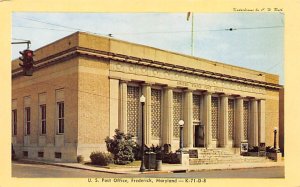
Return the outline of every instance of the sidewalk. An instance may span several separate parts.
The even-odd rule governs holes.
[[[146,170],[145,172],[139,172],[139,167],[134,167],[114,168],[110,169],[108,168],[97,166],[86,165],[78,163],[58,163],[46,161],[40,161],[25,159],[20,160],[23,161],[38,163],[51,165],[64,167],[73,168],[92,171],[103,172],[117,174],[138,174],[161,173],[184,172],[200,171],[209,170],[216,170],[239,169],[252,168],[273,167],[284,166],[284,162],[277,162],[255,163],[236,163],[218,164],[196,165],[183,166],[178,164],[163,164],[162,167],[162,171],[156,171],[152,170],[150,171]]]

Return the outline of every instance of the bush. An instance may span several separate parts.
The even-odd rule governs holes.
[[[13,145],[11,145],[11,159],[13,160],[17,160],[14,148],[13,149]]]
[[[266,148],[266,152],[272,153],[276,153],[276,149],[275,151],[274,147],[268,146]]]
[[[141,148],[137,143],[136,146],[133,147],[134,159],[137,160],[141,160],[141,153],[140,155]]]
[[[84,161],[84,157],[82,155],[78,155],[77,157],[77,161],[78,163],[82,163]]]
[[[92,152],[90,156],[91,162],[93,164],[102,166],[106,166],[114,161],[113,160],[111,153],[110,155],[110,153],[98,152]]]
[[[178,158],[176,153],[170,152],[171,153],[163,154],[162,162],[164,163],[175,164],[179,164],[180,162],[179,158]]]
[[[252,147],[253,146],[249,147],[248,152],[258,152],[259,150],[258,146],[254,146]]]
[[[113,138],[114,139],[110,139],[108,136],[105,140],[107,148],[108,151],[114,155],[114,163],[122,165],[127,164],[134,161],[135,159],[135,153],[138,157],[138,153],[136,153],[133,152],[138,150],[138,145],[132,140],[133,135],[129,134],[126,134],[117,129],[116,128],[115,133],[116,133]]]

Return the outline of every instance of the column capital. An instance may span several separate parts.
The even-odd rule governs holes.
[[[183,92],[192,92],[196,90],[194,89],[186,88],[188,89],[184,89]]]
[[[203,94],[206,95],[212,95],[214,93],[210,91],[204,91]]]
[[[224,93],[219,95],[222,97],[229,97],[231,95],[227,93]]]
[[[127,83],[131,81],[130,79],[120,79],[120,83]]]
[[[123,78],[116,76],[109,76],[109,79],[113,79],[120,80]]]
[[[267,99],[265,98],[257,98],[258,101],[265,101]]]
[[[176,88],[175,86],[170,86],[168,85],[163,87],[164,90],[168,89],[172,89],[172,90]]]
[[[140,85],[144,86],[150,86],[156,84],[153,82],[145,82]]]
[[[243,95],[239,95],[235,97],[238,99],[247,99],[247,96]]]

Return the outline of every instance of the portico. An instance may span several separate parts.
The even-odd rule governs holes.
[[[261,143],[265,143],[263,135],[265,132],[265,122],[262,117],[265,115],[264,98],[264,91],[261,87],[249,85],[242,83],[226,88],[227,81],[199,76],[187,75],[186,73],[169,70],[154,69],[140,65],[133,65],[117,62],[111,62],[111,69],[110,83],[119,84],[112,87],[116,88],[110,93],[119,93],[119,98],[115,100],[114,111],[118,111],[119,124],[110,124],[110,126],[116,126],[125,132],[133,134],[138,141],[140,141],[141,133],[139,126],[141,118],[141,106],[139,106],[138,98],[143,94],[146,98],[145,107],[145,142],[147,146],[170,144],[173,150],[178,149],[179,141],[179,130],[178,121],[182,119],[185,123],[183,131],[184,147],[188,149],[197,147],[214,148],[229,148],[240,147],[241,141],[247,141],[250,146],[257,146]],[[149,74],[153,74],[151,78],[152,82],[144,80],[149,79]],[[175,80],[170,80],[170,78],[174,77]]]

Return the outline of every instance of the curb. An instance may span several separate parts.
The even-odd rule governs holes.
[[[100,170],[89,168],[80,167],[76,166],[71,166],[63,164],[58,163],[54,163],[39,161],[34,160],[20,159],[20,161],[28,162],[37,163],[48,165],[58,166],[68,168],[79,169],[84,170],[97,172],[101,172],[115,174],[132,174],[136,175],[143,174],[153,174],[166,173],[170,173],[175,172],[178,170],[164,171],[155,171],[151,170],[142,172],[135,173],[137,172],[126,172],[116,171]],[[187,172],[187,169],[186,170]]]
[[[95,169],[91,168],[87,168],[75,166],[73,166],[57,163],[46,162],[34,160],[20,159],[20,161],[35,163],[38,163],[48,165],[58,166],[68,168],[79,169],[84,170],[97,172],[101,172],[115,174],[131,174],[135,175],[146,174],[151,174],[170,173],[183,173],[192,172],[203,171],[222,170],[233,170],[244,169],[249,168],[247,169],[254,168],[281,167],[285,165],[283,163],[281,166],[281,164],[253,166],[244,166],[236,167],[228,166],[224,168],[191,168],[177,169],[173,169],[158,171],[150,170],[142,172],[138,172],[126,171],[125,172],[119,171],[110,171],[104,168],[103,167],[104,170]]]
[[[101,172],[116,174],[134,174],[136,173],[126,172],[111,171],[103,170],[99,170],[90,168],[86,168],[82,167],[72,166],[56,163],[51,163],[47,162],[39,161],[32,160],[20,159],[20,161],[29,162],[38,163],[47,165],[58,166],[68,168],[78,169],[90,171]]]

